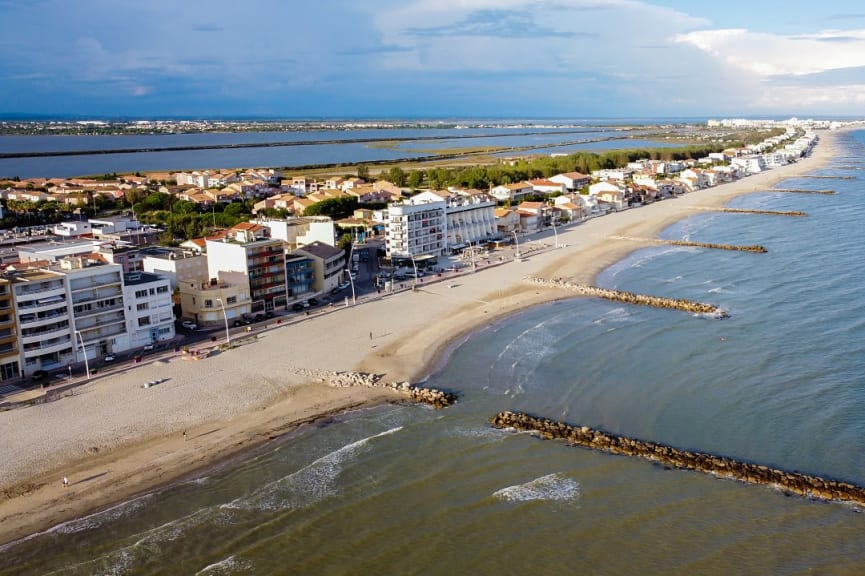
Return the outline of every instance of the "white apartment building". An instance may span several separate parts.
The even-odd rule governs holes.
[[[37,370],[48,370],[62,368],[77,361],[74,334],[71,327],[71,309],[67,294],[66,276],[47,270],[27,270],[9,274],[19,331],[20,361],[21,376],[30,376]]]
[[[335,229],[333,221],[330,217],[322,216],[309,216],[285,219],[264,219],[254,220],[256,224],[269,228],[271,238],[281,240],[285,243],[288,250],[294,250],[315,242],[319,242],[331,246],[335,246]]]
[[[116,264],[97,264],[83,258],[70,258],[61,261],[58,272],[67,277],[68,298],[72,313],[72,327],[88,358],[97,358],[107,354],[130,349],[129,335],[126,330],[126,319],[123,289],[123,268]],[[76,360],[84,360],[82,356]]]
[[[138,348],[145,345],[173,339],[175,335],[171,284],[168,278],[145,272],[132,272],[124,275],[124,299],[126,303],[126,329],[129,340],[129,347]]]
[[[389,204],[387,218],[385,222],[386,257],[400,256],[442,255],[446,246],[446,203],[442,200],[422,200],[416,201],[414,197],[401,202]]]
[[[251,297],[253,313],[270,311],[287,305],[286,286],[286,269],[285,250],[281,240],[252,235],[249,230],[239,231],[235,238],[227,237],[220,241],[207,240],[208,277],[225,283],[243,286]]]
[[[179,284],[186,282],[198,283],[205,282],[209,279],[208,270],[207,256],[189,249],[161,247],[141,248],[141,255],[142,271],[155,274],[168,278],[172,290],[176,289]]]

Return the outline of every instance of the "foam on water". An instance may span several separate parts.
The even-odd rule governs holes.
[[[580,498],[581,488],[578,482],[559,473],[554,473],[537,478],[525,483],[499,489],[491,495],[495,498],[510,502],[551,501],[569,503],[574,503]]]
[[[254,567],[251,562],[241,559],[237,559],[233,555],[217,562],[209,565],[197,572],[195,576],[202,575],[200,576],[244,573],[254,573]]]
[[[390,435],[402,430],[402,425],[351,443],[321,457],[300,469],[260,488],[251,495],[239,498],[220,506],[225,509],[264,510],[272,510],[305,507],[335,494],[334,481],[342,471],[345,464],[356,457],[374,439]]]

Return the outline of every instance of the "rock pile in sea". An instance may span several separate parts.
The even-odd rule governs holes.
[[[760,245],[735,245],[699,242],[679,240],[665,240],[663,243],[680,246],[697,247],[735,251],[762,253],[766,253],[767,249]]]
[[[635,456],[669,465],[680,469],[693,470],[748,483],[776,487],[788,493],[819,500],[848,502],[865,505],[865,488],[850,483],[776,469],[712,454],[682,450],[663,444],[620,436],[584,426],[580,427],[515,412],[505,411],[494,416],[491,420],[494,427],[534,432],[547,439],[561,439],[571,444],[614,454]]]
[[[455,394],[436,389],[417,386],[407,382],[387,382],[383,380],[381,375],[368,373],[347,371],[341,372],[301,368],[293,370],[297,374],[306,376],[335,387],[348,387],[359,386],[389,388],[407,395],[413,401],[428,404],[438,408],[446,407],[456,403],[457,399]]]
[[[580,295],[594,297],[631,304],[659,308],[680,310],[700,314],[707,314],[717,318],[728,318],[728,313],[717,306],[684,299],[677,299],[639,294],[611,289],[606,289],[588,285],[572,283],[562,279],[547,279],[535,277],[527,277],[523,279],[530,283],[547,287],[567,289]]]

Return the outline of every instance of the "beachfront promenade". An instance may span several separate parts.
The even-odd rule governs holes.
[[[390,388],[332,387],[306,378],[303,370],[352,371],[384,375],[390,381],[418,382],[433,369],[451,344],[477,329],[530,306],[575,296],[567,289],[534,287],[524,277],[559,278],[577,284],[595,285],[596,275],[634,250],[652,244],[638,240],[655,238],[665,227],[706,207],[719,207],[738,194],[766,190],[780,180],[816,168],[831,152],[831,137],[824,137],[811,159],[735,182],[634,209],[547,231],[537,237],[536,250],[528,252],[529,242],[521,239],[519,260],[513,252],[494,253],[488,263],[480,262],[475,274],[470,268],[421,281],[414,290],[410,279],[394,294],[372,294],[353,306],[328,309],[259,330],[241,346],[216,352],[201,361],[184,360],[182,355],[170,354],[79,387],[73,397],[0,413],[0,435],[9,440],[0,447],[4,467],[0,471],[0,543],[164,484],[324,415],[405,397]],[[70,487],[62,488],[62,476],[69,476]],[[147,389],[141,384],[155,381],[160,383]]]

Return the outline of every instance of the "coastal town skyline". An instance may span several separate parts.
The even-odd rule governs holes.
[[[157,0],[144,6],[129,2],[4,1],[0,5],[7,27],[0,56],[0,88],[4,95],[0,111],[5,114],[44,115],[299,117],[688,117],[784,115],[815,116],[856,114],[865,97],[865,14],[850,2],[786,3],[781,7],[738,2],[718,7],[673,1],[639,2],[634,0],[534,2],[525,0],[440,2],[380,0],[356,5],[332,0],[301,7],[263,0],[241,7],[224,2],[175,4]],[[32,42],[33,30],[40,30],[39,42]]]

